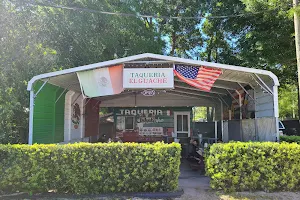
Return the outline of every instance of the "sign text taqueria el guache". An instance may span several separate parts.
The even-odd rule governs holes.
[[[157,123],[165,121],[158,116],[163,116],[163,111],[158,109],[120,109],[118,115],[125,116],[127,115],[136,116],[137,123]],[[167,115],[169,115],[169,111],[167,111]]]
[[[173,69],[171,68],[127,68],[129,69],[124,69],[123,74],[123,85],[124,89],[130,89],[141,88],[145,89],[149,88],[158,89],[173,89],[174,87],[174,78]]]

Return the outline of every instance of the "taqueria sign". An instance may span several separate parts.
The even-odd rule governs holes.
[[[171,68],[132,68],[128,69],[124,69],[123,74],[123,88],[126,89],[142,88],[144,89],[148,88],[159,89],[173,89],[174,87],[174,78],[173,69]]]

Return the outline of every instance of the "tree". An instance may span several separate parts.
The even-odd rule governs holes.
[[[16,12],[16,7],[6,1],[2,1],[0,4],[0,44],[1,48],[0,55],[1,62],[0,63],[0,127],[0,143],[17,143],[27,141],[28,129],[28,114],[29,96],[26,90],[27,81],[34,75],[50,71],[55,67],[56,53],[54,50],[44,47],[41,43],[37,41],[35,36],[37,35],[36,29],[39,25],[38,21],[37,21],[29,15],[24,19],[24,11]]]
[[[142,19],[136,18],[126,18],[118,16],[107,16],[94,13],[62,9],[51,7],[54,3],[64,6],[74,6],[79,8],[94,9],[116,12],[130,12],[132,9],[122,2],[117,0],[111,1],[69,1],[65,0],[61,1],[48,1],[50,5],[41,5],[44,1],[15,1],[1,0],[0,5],[0,44],[1,48],[0,55],[0,131],[0,143],[26,143],[28,132],[28,117],[29,95],[26,90],[27,82],[34,76],[38,74],[59,70],[121,57],[147,52],[154,53],[158,53],[162,52],[164,44],[157,33],[152,28],[146,27]]]
[[[187,1],[183,0],[154,0],[148,1],[132,0],[127,2],[132,5],[133,9],[139,13],[146,14],[153,14],[157,16],[154,20],[153,18],[145,19],[145,23],[151,27],[155,27],[160,35],[168,41],[168,45],[165,49],[167,54],[173,56],[190,57],[188,51],[203,45],[203,43],[200,31],[198,27],[201,21],[200,19],[187,19],[184,17],[198,17],[204,15],[204,8],[205,2],[200,0],[191,0]],[[168,16],[177,17],[176,19]]]
[[[281,86],[279,90],[279,104],[280,118],[285,119],[290,118],[288,119],[293,119],[298,118],[298,105],[297,107],[298,96],[297,85],[286,84],[286,85]]]

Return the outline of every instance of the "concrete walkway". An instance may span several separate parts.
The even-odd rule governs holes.
[[[183,160],[180,167],[179,186],[181,188],[193,188],[210,189],[209,182],[210,178],[203,175],[202,176],[200,171],[196,171],[191,169],[188,162]]]
[[[180,168],[179,184],[179,188],[183,189],[184,191],[183,199],[193,199],[193,197],[198,197],[198,198],[203,195],[203,191],[206,191],[211,189],[209,184],[210,178],[203,175],[202,176],[200,171],[196,171],[191,169],[188,162],[184,160],[182,160]],[[188,197],[189,198],[184,198],[184,197]],[[205,198],[201,198],[199,199],[203,199]]]

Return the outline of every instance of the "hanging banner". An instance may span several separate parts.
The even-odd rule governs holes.
[[[174,78],[173,69],[171,68],[128,68],[123,70],[123,88],[126,89],[141,89],[141,88],[145,89],[149,88],[154,89],[173,89],[174,87]]]
[[[116,65],[118,66],[114,66],[102,68],[91,70],[79,72],[77,72],[78,78],[82,89],[83,94],[88,97],[94,97],[112,95],[118,94],[122,92],[123,90],[122,79],[123,65]]]

